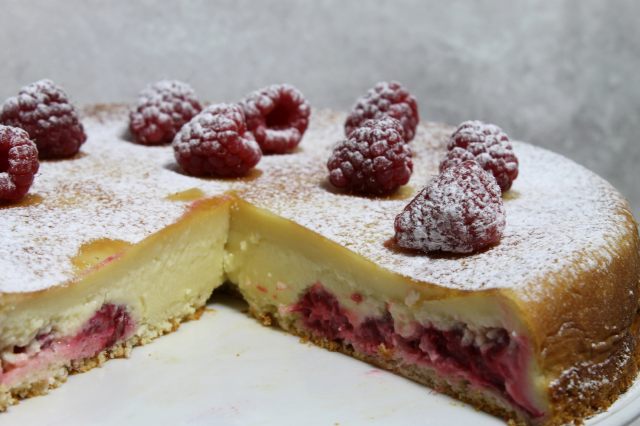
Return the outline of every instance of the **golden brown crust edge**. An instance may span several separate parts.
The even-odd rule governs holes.
[[[640,318],[636,318],[631,331],[623,341],[616,352],[612,353],[608,359],[599,364],[585,364],[571,370],[560,377],[550,389],[550,397],[554,408],[552,420],[549,424],[560,425],[573,422],[577,419],[583,419],[603,411],[616,401],[633,383],[639,370],[640,358],[640,349],[638,345],[638,331],[640,324]]]
[[[611,241],[611,262],[599,265],[577,275],[547,277],[548,281],[556,279],[556,285],[548,284],[554,291],[552,297],[524,301],[518,294],[504,293],[515,302],[528,325],[540,368],[549,383],[549,398],[552,408],[549,424],[562,424],[576,421],[605,410],[632,384],[637,374],[640,356],[638,343],[640,267],[640,245],[637,225],[628,209],[621,206],[620,214],[625,220],[625,231],[619,241]]]

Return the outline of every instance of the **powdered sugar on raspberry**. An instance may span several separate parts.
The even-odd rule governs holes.
[[[73,278],[76,272],[70,260],[85,242],[105,238],[136,243],[153,233],[174,222],[186,211],[187,203],[166,200],[168,195],[198,186],[201,180],[181,174],[173,158],[173,152],[170,146],[155,147],[139,145],[124,139],[128,123],[126,107],[106,111],[83,120],[89,137],[83,156],[68,160],[41,162],[40,169],[29,195],[42,200],[32,205],[17,205],[0,209],[3,219],[0,223],[0,266],[4,269],[0,287],[0,292],[27,292],[40,290],[61,284]],[[206,181],[205,195],[219,194],[230,188],[229,182]]]
[[[139,96],[137,107],[130,112],[130,129],[135,139],[140,143],[151,145],[166,143],[170,143],[183,125],[201,111],[202,107],[194,91],[188,84],[173,80],[163,80],[148,86],[142,90]]]
[[[367,120],[344,140],[335,147],[332,154],[327,163],[329,174],[329,181],[337,188],[345,188],[355,193],[384,195],[392,193],[408,182],[412,172],[411,149],[405,141],[403,128],[400,122],[390,117],[385,117],[378,119]]]
[[[518,160],[514,153],[508,137],[500,128],[492,124],[488,124],[478,121],[466,121],[460,125],[452,135],[448,143],[448,151],[440,166],[441,171],[467,160],[475,160],[485,170],[492,174],[503,191],[507,191],[518,176]]]
[[[3,124],[22,128],[27,131],[30,137],[36,144],[41,158],[65,158],[75,155],[87,138],[75,108],[70,102],[65,91],[50,80],[44,79],[30,84],[22,88],[17,96],[7,99],[2,106],[0,113],[0,122]]]
[[[254,134],[256,140],[265,154],[274,153],[282,154],[291,151],[299,144],[308,126],[311,110],[309,104],[300,91],[288,84],[274,84],[249,94],[240,104],[245,112],[248,131]]]
[[[213,176],[236,177],[245,175],[257,164],[261,157],[262,153],[252,134],[246,131],[246,127],[244,113],[241,107],[235,104],[216,104],[208,107],[195,117],[180,130],[172,143],[176,160],[188,174],[196,176]]]
[[[347,136],[367,119],[378,118],[382,116],[387,115],[400,121],[403,126],[406,142],[413,140],[419,120],[418,108],[416,99],[411,93],[398,82],[393,81],[391,82],[382,82],[378,83],[366,93],[363,97],[359,98],[349,114],[345,123],[345,133]]]
[[[413,280],[459,290],[478,290],[496,288],[508,288],[518,291],[525,298],[536,299],[544,296],[554,283],[563,281],[565,276],[576,276],[585,271],[605,269],[616,256],[620,241],[634,231],[634,226],[629,217],[626,202],[613,187],[593,173],[560,155],[520,142],[513,142],[514,150],[520,159],[520,175],[508,194],[503,197],[507,223],[500,243],[483,252],[464,256],[409,254],[389,246],[394,234],[393,223],[395,216],[438,172],[439,162],[446,150],[446,144],[453,127],[429,123],[420,126],[412,144],[414,172],[408,186],[393,196],[385,199],[342,194],[332,190],[322,170],[322,162],[327,158],[335,141],[340,140],[340,129],[334,124],[343,114],[317,114],[311,123],[301,156],[266,157],[260,165],[268,179],[265,185],[256,184],[239,193],[241,197],[278,215],[291,219],[383,267]],[[298,177],[293,183],[290,178],[291,174]]]
[[[482,249],[499,241],[505,225],[505,215],[500,189],[492,176],[486,172],[474,161],[466,161],[444,171],[430,182],[404,209],[395,219],[396,241],[400,247],[428,252],[435,251],[442,251],[458,253],[468,253]]]
[[[23,197],[28,191],[39,168],[38,153],[35,143],[30,139],[28,134],[23,129],[0,125],[0,202],[7,201],[16,201]]]
[[[126,107],[99,112],[94,111],[84,120],[89,138],[83,149],[85,155],[71,160],[44,163],[30,193],[42,197],[42,203],[0,210],[0,267],[3,271],[0,292],[26,292],[46,289],[69,280],[75,275],[70,261],[83,243],[100,238],[120,239],[135,243],[179,219],[189,203],[167,200],[167,195],[196,187],[209,196],[232,190],[247,201],[308,228],[388,270],[426,285],[435,284],[448,289],[465,290],[508,288],[529,299],[544,297],[547,290],[567,276],[576,276],[582,272],[607,267],[616,255],[620,242],[633,228],[625,201],[608,183],[589,171],[559,155],[515,141],[513,147],[520,160],[520,176],[504,199],[507,223],[501,242],[488,250],[467,256],[439,256],[408,254],[389,246],[394,234],[393,222],[396,215],[438,171],[439,162],[446,150],[445,144],[453,129],[447,126],[432,124],[420,125],[413,143],[414,173],[408,185],[390,198],[370,198],[335,192],[327,181],[326,162],[334,144],[342,138],[345,115],[315,110],[304,140],[296,153],[280,156],[268,156],[262,159],[253,178],[237,180],[189,177],[179,172],[170,146],[146,147],[122,140],[128,123]]]

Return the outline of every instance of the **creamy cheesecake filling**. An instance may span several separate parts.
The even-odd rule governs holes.
[[[504,328],[494,327],[475,331],[462,322],[444,330],[433,324],[421,324],[415,321],[409,326],[402,327],[402,332],[395,327],[395,321],[389,308],[380,316],[363,318],[343,306],[337,298],[320,283],[316,283],[307,289],[289,311],[298,315],[305,329],[315,336],[350,345],[357,351],[374,356],[380,353],[391,353],[404,364],[416,364],[434,368],[442,375],[465,379],[475,386],[491,389],[535,418],[544,415],[528,397],[527,366],[529,362],[530,350],[527,340],[521,336],[512,335]],[[350,299],[360,300],[359,293],[354,293]]]
[[[79,306],[85,312],[75,327],[64,329],[45,325],[62,323],[46,321],[26,339],[18,339],[1,354],[0,387],[7,388],[41,379],[41,374],[71,361],[89,358],[133,335],[143,335],[150,324],[159,324],[161,329],[170,329],[172,324],[163,325],[173,314],[176,303],[179,318],[193,306],[199,306],[226,277],[237,285],[245,298],[256,312],[278,312],[288,319],[300,320],[306,329],[318,336],[348,344],[361,353],[376,357],[382,348],[388,349],[401,364],[423,366],[443,376],[464,380],[479,388],[490,389],[510,404],[535,417],[543,415],[530,382],[526,380],[533,364],[526,339],[508,333],[503,321],[510,317],[507,307],[483,297],[462,297],[440,300],[422,286],[407,286],[403,278],[380,271],[364,260],[342,249],[338,250],[309,231],[291,234],[279,228],[290,223],[263,214],[251,207],[230,207],[235,212],[229,227],[228,203],[215,214],[206,204],[190,212],[191,220],[181,222],[154,235],[147,241],[132,247],[112,262],[103,262],[78,286],[67,287],[69,291],[78,289],[78,294],[63,299],[73,312]],[[27,310],[20,310],[23,317],[34,319]],[[82,303],[89,295],[97,304]],[[108,288],[109,297],[95,297]],[[178,303],[184,296],[190,303]],[[305,291],[309,282],[318,282]],[[46,300],[33,299],[42,305]],[[53,305],[49,311],[56,316]]]
[[[135,324],[125,306],[106,303],[88,320],[76,334],[69,336],[56,336],[56,331],[49,328],[42,331],[26,346],[16,346],[5,349],[0,353],[0,385],[7,386],[22,382],[30,376],[35,375],[40,371],[47,370],[56,365],[60,365],[68,362],[92,357],[126,339],[135,332]]]
[[[416,381],[442,383],[451,381],[457,389],[464,389],[467,384],[493,403],[522,414],[522,418],[541,418],[549,412],[545,391],[547,384],[539,369],[525,325],[519,319],[518,308],[507,299],[492,292],[454,293],[426,283],[417,283],[401,275],[391,273],[306,229],[239,200],[231,218],[230,233],[225,252],[225,271],[229,280],[235,284],[255,315],[262,318],[272,317],[286,330],[335,342],[362,355],[386,368],[398,367],[400,374],[411,377],[413,371],[417,371]]]
[[[224,282],[223,260],[229,222],[229,198],[197,201],[187,208],[182,219],[135,244],[120,244],[110,239],[90,241],[80,247],[79,256],[69,261],[81,260],[77,279],[36,295],[0,294],[0,412],[21,397],[42,393],[55,385],[71,371],[83,370],[102,363],[105,349],[114,348],[109,356],[126,356],[130,344],[142,344],[177,328],[179,323],[195,316],[216,287]],[[123,346],[118,343],[129,341]]]

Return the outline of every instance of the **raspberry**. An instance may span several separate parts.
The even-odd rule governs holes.
[[[170,143],[183,125],[191,120],[195,115],[201,111],[202,107],[193,90],[188,84],[178,81],[163,80],[148,86],[140,93],[136,108],[130,112],[130,130],[137,142],[146,145],[154,145]]]
[[[505,212],[500,190],[495,180],[474,161],[465,161],[446,170],[430,182],[405,208],[395,219],[395,238],[398,245],[405,248],[421,250],[427,252],[438,250],[457,253],[470,253],[496,243],[500,240],[505,226]]]
[[[0,116],[0,123],[24,129],[37,146],[40,158],[64,158],[74,156],[87,138],[75,108],[71,105],[65,92],[50,80],[44,79],[30,84],[22,88],[17,96],[9,98],[4,102]]]
[[[467,121],[462,123],[452,135],[448,143],[448,153],[440,165],[441,172],[464,161],[475,160],[485,170],[492,174],[503,192],[508,190],[518,175],[518,161],[508,137],[499,127],[479,121]]]
[[[366,95],[357,101],[347,119],[345,125],[345,133],[347,136],[367,119],[378,118],[387,115],[400,121],[404,130],[406,142],[411,141],[414,137],[419,119],[417,103],[416,99],[398,82],[380,82],[368,91]]]
[[[0,200],[7,201],[16,201],[22,198],[28,191],[39,168],[38,153],[36,145],[29,137],[27,132],[19,128],[0,125]]]
[[[300,91],[288,84],[272,85],[252,93],[245,98],[241,103],[246,116],[248,130],[254,135],[255,139],[265,154],[273,153],[278,154],[289,152],[299,144],[308,126],[310,113],[310,106]]]
[[[244,175],[257,164],[262,155],[260,148],[253,138],[252,134],[246,131],[245,117],[241,107],[234,104],[219,104],[209,106],[196,116],[179,131],[173,141],[174,154],[177,161],[183,170],[189,174],[197,176],[212,175],[222,177],[235,177]]]
[[[404,138],[403,128],[399,121],[390,117],[385,117],[366,121],[343,141],[336,146],[327,164],[330,173],[329,177],[330,181],[334,186],[358,193],[381,195],[389,194],[408,182],[413,169],[410,149]]]

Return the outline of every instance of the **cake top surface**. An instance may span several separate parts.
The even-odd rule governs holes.
[[[344,115],[328,111],[313,111],[310,125],[299,148],[293,154],[264,156],[250,176],[240,179],[194,178],[181,173],[170,146],[151,147],[134,144],[127,135],[128,119],[126,107],[111,106],[88,109],[83,119],[88,138],[79,155],[70,160],[44,161],[26,200],[19,204],[0,208],[0,267],[4,272],[0,292],[17,293],[43,290],[71,280],[77,274],[71,261],[83,245],[94,240],[109,239],[136,243],[175,221],[188,209],[189,203],[171,200],[170,195],[197,188],[209,197],[232,190],[249,202],[302,225],[391,271],[415,280],[458,290],[509,288],[517,291],[524,299],[544,296],[550,276],[578,273],[582,270],[607,267],[615,253],[614,247],[628,229],[627,203],[609,184],[588,170],[559,155],[524,143],[514,142],[514,149],[520,161],[520,173],[511,190],[504,194],[507,224],[500,244],[482,252],[463,256],[430,255],[404,252],[393,248],[394,218],[415,195],[437,172],[452,127],[430,123],[420,126],[411,145],[414,151],[414,173],[409,183],[390,198],[375,198],[350,195],[335,190],[328,182],[326,164],[333,145],[343,137]]]

